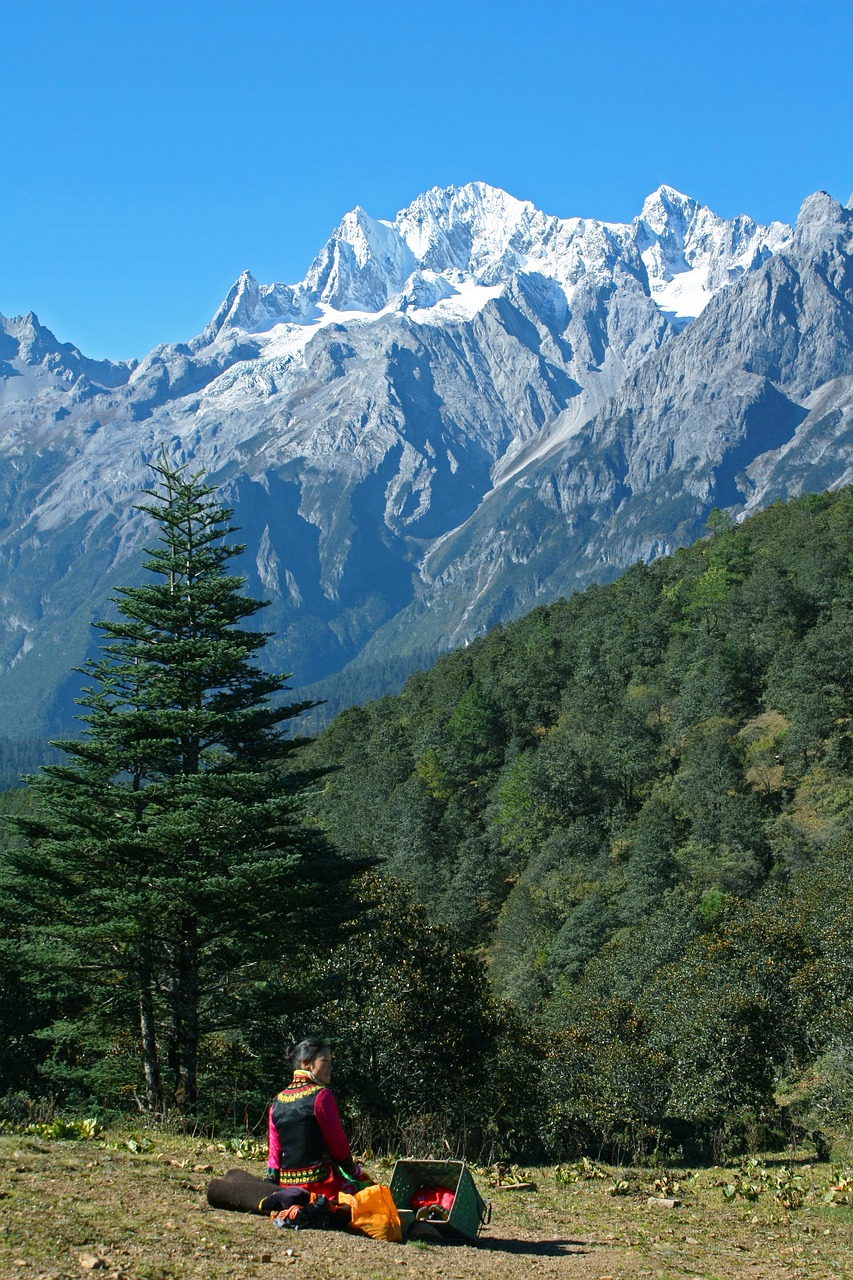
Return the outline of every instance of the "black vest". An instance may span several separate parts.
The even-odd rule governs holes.
[[[272,1119],[281,1143],[280,1166],[283,1176],[285,1172],[301,1174],[295,1181],[322,1181],[327,1174],[330,1158],[314,1114],[314,1105],[317,1094],[324,1086],[307,1081],[290,1086],[277,1095],[272,1105]]]

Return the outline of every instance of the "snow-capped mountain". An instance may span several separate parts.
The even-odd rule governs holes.
[[[415,626],[420,640],[451,647],[497,621],[596,581],[611,579],[634,561],[649,561],[699,537],[709,510],[721,506],[739,517],[778,499],[853,483],[853,211],[820,192],[805,200],[793,236],[773,257],[730,289],[719,292],[697,319],[630,374],[616,393],[573,437],[520,472],[512,485],[496,486],[467,522],[429,550],[424,560],[425,589],[416,603],[392,620],[358,658],[369,664],[374,649],[395,651]]]
[[[681,433],[712,437],[725,406],[756,389],[729,392],[724,373],[763,378],[770,417],[774,413],[772,351],[781,331],[767,320],[760,340],[756,308],[778,273],[823,250],[847,215],[825,197],[812,197],[797,229],[722,218],[666,186],[653,193],[629,225],[551,217],[499,190],[477,183],[422,194],[391,223],[357,209],[345,216],[301,283],[261,285],[245,272],[202,334],[186,343],[158,346],[137,365],[89,361],[28,317],[0,323],[0,490],[5,508],[0,529],[0,708],[7,723],[56,725],[77,682],[67,669],[82,658],[110,588],[136,575],[142,523],[132,507],[147,479],[146,464],[161,448],[222,484],[247,542],[249,589],[272,600],[263,624],[278,633],[268,658],[302,687],[351,666],[351,694],[378,691],[414,663],[551,594],[555,574],[527,568],[545,547],[560,565],[560,591],[695,535],[717,491],[683,445],[669,442],[682,402],[715,409]],[[643,473],[679,476],[685,511],[649,539],[624,533],[611,482],[581,484],[597,533],[580,547],[570,534],[585,525],[567,494],[616,447],[630,459],[628,487],[636,498]],[[830,350],[839,314],[826,312],[820,355],[785,358],[779,377],[793,376],[804,421],[808,397],[847,368]],[[737,353],[751,349],[768,367],[759,374],[742,368]],[[755,499],[752,492],[730,486],[721,496],[737,508]],[[618,434],[627,417],[647,424],[642,439]],[[742,470],[757,461],[731,428]],[[770,495],[778,488],[769,462],[760,473]],[[793,307],[788,342],[804,317]],[[776,445],[791,442],[787,424]]]

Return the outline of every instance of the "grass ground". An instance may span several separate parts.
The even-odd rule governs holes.
[[[209,1178],[240,1162],[231,1151],[185,1137],[159,1135],[151,1145],[110,1134],[83,1141],[48,1141],[32,1135],[0,1135],[0,1277],[4,1280],[166,1280],[327,1280],[344,1276],[353,1280],[531,1280],[612,1280],[700,1278],[710,1280],[850,1277],[853,1273],[853,1206],[823,1203],[833,1184],[838,1186],[838,1167],[796,1161],[788,1166],[793,1178],[780,1174],[781,1160],[769,1157],[737,1177],[734,1170],[630,1171],[577,1166],[525,1171],[528,1189],[490,1186],[490,1171],[473,1171],[482,1194],[493,1203],[492,1221],[475,1242],[384,1244],[335,1232],[276,1230],[267,1219],[210,1209],[204,1193]],[[368,1161],[376,1179],[390,1181],[390,1166]],[[649,1196],[681,1200],[677,1207],[648,1203]],[[261,1173],[262,1161],[249,1160],[244,1167]],[[852,1198],[842,1185],[835,1199]],[[737,1188],[727,1202],[725,1184]],[[782,1201],[803,1201],[793,1210]]]

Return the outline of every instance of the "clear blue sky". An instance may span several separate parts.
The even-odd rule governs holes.
[[[57,335],[93,356],[140,357],[157,342],[186,339],[201,330],[240,271],[248,267],[260,281],[297,281],[345,211],[359,203],[375,217],[389,218],[427,187],[481,179],[555,214],[629,221],[648,192],[665,181],[729,217],[743,211],[762,221],[794,219],[803,197],[821,187],[845,203],[853,187],[853,63],[848,3],[826,0],[359,0],[7,0],[0,7],[3,142],[0,197],[0,313],[34,311]]]

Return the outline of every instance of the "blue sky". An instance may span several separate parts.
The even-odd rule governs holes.
[[[247,267],[262,282],[299,280],[342,215],[357,204],[386,219],[430,186],[484,179],[553,214],[630,221],[647,193],[665,181],[729,217],[744,211],[760,221],[793,220],[804,196],[821,187],[845,203],[853,187],[853,65],[847,5],[835,0],[598,0],[594,3],[550,0],[228,0],[8,0],[0,6],[0,65],[4,141],[0,185],[0,313],[35,312],[57,335],[92,356],[140,357],[157,342],[186,339],[201,330],[240,271]]]

